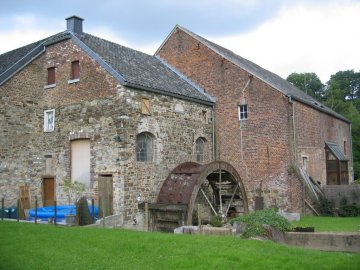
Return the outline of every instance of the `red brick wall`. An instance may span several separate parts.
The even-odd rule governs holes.
[[[251,208],[257,189],[262,188],[266,207],[275,204],[283,209],[299,209],[299,203],[297,199],[292,200],[291,193],[298,191],[290,187],[288,168],[291,161],[290,144],[290,125],[289,120],[291,113],[291,108],[286,97],[281,93],[255,77],[251,79],[250,85],[244,89],[250,77],[248,73],[217,54],[186,33],[176,29],[159,50],[158,55],[167,62],[179,70],[204,89],[208,93],[216,97],[215,115],[216,131],[216,146],[217,158],[231,163],[238,171],[244,181],[250,202]],[[247,121],[238,122],[238,104],[243,101],[247,102],[249,114]]]

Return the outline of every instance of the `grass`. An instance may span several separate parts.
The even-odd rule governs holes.
[[[119,229],[108,229],[75,227],[71,228],[18,223],[14,222],[0,222],[0,269],[140,269],[278,269],[344,269],[357,269],[360,264],[360,254],[325,252],[304,249],[277,244],[269,241],[246,240],[238,238],[221,236],[201,236],[138,232]]]
[[[315,231],[320,232],[359,232],[360,228],[360,217],[327,217],[307,216],[302,216],[300,221],[296,222],[291,222],[294,227],[298,226],[307,227],[315,227]]]

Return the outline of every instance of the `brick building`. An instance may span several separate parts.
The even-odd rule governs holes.
[[[351,124],[346,119],[295,87],[290,83],[276,75],[222,47],[182,27],[177,24],[155,54],[161,59],[180,71],[216,99],[215,109],[216,159],[227,161],[235,167],[244,183],[250,208],[255,207],[256,197],[265,199],[258,201],[260,208],[262,203],[266,206],[275,205],[285,210],[302,212],[305,195],[302,182],[296,174],[292,173],[296,167],[302,168],[304,172],[314,180],[324,185],[348,184],[352,179],[352,163]]]
[[[19,194],[18,184],[28,184],[31,197],[38,196],[41,205],[52,205],[56,199],[58,204],[68,204],[68,198],[63,189],[65,179],[77,180],[85,184],[89,196],[106,193],[109,198],[110,213],[120,214],[120,223],[132,222],[137,212],[138,200],[155,201],[163,181],[174,167],[186,161],[210,162],[212,158],[212,118],[213,99],[207,94],[156,58],[82,32],[82,19],[74,16],[67,19],[67,30],[45,39],[6,53],[0,56],[0,197],[5,197],[6,206],[15,205]],[[200,150],[197,142],[201,142]]]

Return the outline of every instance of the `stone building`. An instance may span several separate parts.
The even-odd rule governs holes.
[[[5,197],[6,205],[14,204],[19,196],[19,184],[26,184],[30,189],[31,197],[37,196],[43,205],[68,203],[68,198],[64,191],[64,180],[79,181],[85,185],[88,198],[102,199],[108,210],[107,215],[116,214],[120,225],[131,224],[139,212],[139,202],[147,201],[156,205],[166,204],[174,211],[174,204],[186,205],[187,220],[182,214],[182,221],[190,223],[199,203],[205,206],[203,212],[228,216],[274,205],[282,210],[303,212],[305,198],[304,185],[298,174],[297,167],[323,185],[350,183],[352,176],[352,156],[350,122],[276,75],[237,55],[179,26],[175,27],[153,57],[83,32],[83,19],[74,16],[67,19],[67,30],[23,47],[0,55],[0,197]]]
[[[304,204],[304,185],[295,172],[296,167],[302,168],[303,172],[322,185],[332,185],[347,184],[353,180],[351,133],[351,125],[349,121],[306,94],[275,74],[196,34],[182,27],[177,24],[155,54],[161,59],[181,72],[208,93],[216,98],[215,111],[215,145],[216,159],[227,161],[236,168],[245,186],[250,208],[268,206],[275,205],[284,210],[302,212]]]
[[[138,201],[155,201],[161,186],[171,170],[179,164],[189,161],[204,163],[212,160],[212,143],[213,138],[212,111],[214,100],[201,89],[157,58],[84,33],[82,29],[83,19],[74,16],[67,19],[67,30],[50,37],[6,53],[0,56],[0,197],[5,197],[5,205],[15,205],[19,194],[18,184],[28,184],[31,197],[38,196],[41,205],[53,205],[55,199],[58,204],[68,204],[68,198],[63,189],[65,179],[83,182],[90,197],[105,194],[110,209],[108,214],[119,214],[122,223],[132,222],[138,210]]]

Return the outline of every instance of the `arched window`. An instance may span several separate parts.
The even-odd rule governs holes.
[[[149,161],[153,161],[154,143],[154,137],[151,133],[145,132],[138,134],[136,140],[136,157],[137,161],[144,162]]]
[[[199,137],[196,141],[196,158],[197,162],[203,162],[205,159],[205,149],[206,139],[202,137]]]

